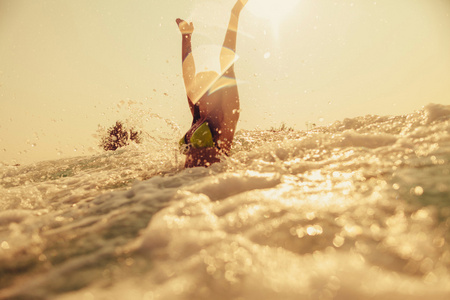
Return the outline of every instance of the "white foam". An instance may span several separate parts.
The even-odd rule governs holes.
[[[28,217],[32,215],[35,215],[35,212],[28,210],[18,210],[12,209],[14,210],[10,210],[2,211],[0,213],[0,226],[9,225],[7,224],[14,223],[20,223]]]
[[[181,169],[182,162],[174,153],[176,145],[164,152],[134,146],[117,153],[50,162],[16,168],[2,166],[0,229],[0,274],[17,274],[6,280],[0,298],[29,297],[64,299],[361,299],[448,299],[450,292],[449,228],[450,224],[449,181],[450,125],[446,106],[431,105],[410,115],[389,117],[368,116],[345,120],[307,132],[244,131],[237,135],[232,157],[209,168]]]
[[[439,119],[443,118],[447,119],[450,118],[450,105],[435,104],[433,103],[425,106],[424,108],[426,119],[427,124],[431,124],[433,122]]]

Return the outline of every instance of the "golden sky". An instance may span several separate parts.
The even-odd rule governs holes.
[[[174,19],[181,17],[194,22],[193,47],[199,50],[194,53],[198,69],[217,62],[216,58],[204,54],[222,44],[233,0],[131,0],[127,1],[91,0],[0,0],[0,163],[27,163],[40,160],[92,153],[98,141],[93,137],[98,125],[109,127],[118,119],[129,119],[148,131],[165,131],[167,125],[155,116],[176,122],[180,127],[179,132],[172,133],[175,142],[188,129],[191,121],[181,74],[181,39]],[[369,114],[392,115],[410,113],[431,102],[450,105],[450,0],[374,0],[370,1],[292,0],[275,1],[249,0],[248,7],[241,13],[237,50],[236,70],[242,110],[238,129],[265,129],[285,123],[297,129],[305,129],[306,122],[324,125],[346,118]],[[274,4],[284,3],[283,8]]]

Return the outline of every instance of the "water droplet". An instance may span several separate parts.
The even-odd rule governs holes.
[[[337,234],[333,240],[333,245],[338,248],[342,246],[343,245],[345,241],[344,237],[338,236]]]
[[[271,53],[269,52],[267,52],[264,54],[264,58],[267,59],[271,56]]]
[[[420,186],[416,186],[413,191],[415,195],[420,196],[424,193],[424,191],[422,187]]]
[[[429,272],[428,274],[423,277],[423,281],[427,284],[432,284],[437,282],[438,281],[438,277],[432,272]]]
[[[128,258],[125,260],[125,264],[128,266],[132,266],[134,263],[134,259],[132,258]]]
[[[306,231],[309,236],[313,236],[320,235],[323,233],[323,228],[319,225],[315,225],[311,226],[308,226],[306,230]]]
[[[316,218],[314,217],[316,217],[314,212],[308,212],[306,215],[306,217],[308,220],[312,220]]]
[[[10,249],[10,247],[8,243],[9,242],[3,241],[0,245],[1,248],[6,250],[9,249]]]

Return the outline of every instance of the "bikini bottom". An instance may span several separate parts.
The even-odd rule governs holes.
[[[202,148],[215,147],[215,144],[213,140],[212,134],[207,122],[204,122],[194,131],[189,140],[189,144],[186,140],[186,135],[179,141],[180,149],[185,155],[190,147],[198,148]]]

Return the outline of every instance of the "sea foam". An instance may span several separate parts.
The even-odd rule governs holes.
[[[232,155],[209,168],[182,169],[183,157],[177,153],[175,141],[162,152],[150,145],[133,145],[117,152],[41,163],[27,166],[1,166],[0,195],[0,299],[9,299],[345,299],[448,299],[450,274],[450,106],[430,104],[422,110],[403,116],[367,116],[348,119],[308,131],[241,131],[236,136]]]

